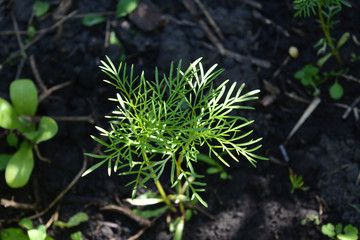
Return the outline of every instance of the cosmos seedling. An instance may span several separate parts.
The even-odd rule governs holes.
[[[347,1],[343,0],[293,0],[294,8],[296,12],[294,16],[297,17],[297,16],[308,17],[312,15],[318,15],[318,22],[319,22],[325,38],[321,38],[315,45],[314,47],[319,48],[318,54],[322,54],[326,53],[327,48],[330,47],[330,52],[318,60],[317,66],[322,67],[327,60],[332,56],[334,56],[341,67],[343,63],[338,50],[346,43],[349,38],[350,34],[349,33],[345,33],[340,37],[338,42],[335,44],[330,32],[339,21],[337,20],[333,20],[335,15],[336,15],[341,11],[343,6],[352,7]]]
[[[223,70],[216,70],[216,64],[205,72],[200,58],[192,63],[185,71],[181,71],[181,60],[176,69],[172,63],[168,74],[160,77],[157,68],[155,72],[155,77],[153,81],[146,80],[143,72],[140,76],[134,76],[133,67],[128,70],[126,64],[121,63],[117,69],[108,57],[108,62],[102,62],[101,70],[111,78],[105,81],[116,88],[118,92],[115,98],[109,99],[118,105],[112,116],[108,116],[111,130],[96,127],[108,141],[92,136],[92,138],[104,146],[104,155],[91,154],[87,155],[101,160],[83,174],[86,175],[107,162],[109,175],[113,172],[120,172],[119,175],[129,175],[134,177],[127,185],[133,188],[132,194],[133,204],[139,203],[136,190],[140,187],[146,188],[149,180],[154,182],[161,196],[157,198],[140,199],[143,205],[156,204],[160,202],[165,203],[171,212],[180,212],[180,216],[176,220],[175,239],[180,239],[185,221],[186,210],[185,205],[195,200],[206,206],[208,205],[201,196],[205,189],[206,184],[201,179],[205,177],[197,173],[199,148],[207,149],[209,157],[214,156],[223,164],[229,167],[229,158],[239,162],[239,156],[245,157],[254,167],[257,160],[267,160],[253,152],[260,148],[258,143],[261,139],[248,139],[252,131],[246,129],[252,122],[234,112],[252,108],[241,104],[245,102],[257,99],[256,95],[259,90],[243,93],[244,83],[239,88],[235,82],[228,88],[228,80],[221,83],[218,87],[214,87],[214,81]],[[167,195],[160,181],[166,180],[162,177],[165,171],[169,177],[167,183],[177,194]],[[227,152],[228,158],[223,158],[220,152]]]

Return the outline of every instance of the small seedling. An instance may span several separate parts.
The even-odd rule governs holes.
[[[319,85],[321,81],[321,77],[319,75],[319,68],[316,67],[311,64],[307,64],[301,69],[297,71],[294,75],[295,78],[300,80],[302,85],[306,87],[307,87],[311,86],[313,89],[313,94],[314,96],[318,96],[320,94],[320,90],[318,89],[318,85]]]
[[[329,94],[332,99],[337,100],[341,98],[343,96],[344,92],[343,88],[338,82],[337,78],[337,74],[332,71],[329,73],[323,73],[323,77],[319,75],[320,68],[316,67],[311,64],[306,64],[301,70],[297,71],[294,75],[295,78],[300,80],[302,85],[305,87],[312,87],[312,96],[316,96],[320,95],[320,91],[319,86],[330,78],[334,77],[335,79],[334,84],[329,87]]]
[[[0,231],[0,239],[3,240],[53,240],[53,238],[49,237],[47,234],[45,225],[39,225],[35,227],[32,221],[27,218],[22,218],[17,224],[22,228],[7,228]],[[75,227],[88,220],[88,214],[80,212],[71,217],[67,223],[59,221],[55,221],[53,226],[64,227],[68,228]],[[71,239],[76,240],[82,240],[82,235],[80,231],[71,234]]]
[[[0,239],[5,240],[15,240],[13,239],[20,240],[52,240],[54,239],[48,236],[47,237],[46,229],[45,225],[39,225],[36,227],[34,226],[32,221],[31,220],[27,218],[24,218],[18,222],[18,223],[21,228],[11,228],[3,229],[0,233]]]
[[[34,3],[33,7],[34,11],[34,15],[37,17],[40,17],[47,13],[50,7],[50,3],[48,1],[44,1],[38,0]]]
[[[205,72],[200,58],[190,65],[185,71],[181,71],[181,60],[176,70],[171,63],[169,75],[159,76],[156,68],[154,81],[147,81],[143,72],[140,76],[134,77],[133,67],[128,71],[125,64],[121,63],[117,69],[108,57],[108,63],[101,61],[101,68],[111,79],[106,81],[118,90],[116,98],[109,99],[118,104],[117,109],[110,118],[110,131],[97,127],[101,134],[108,138],[108,142],[93,136],[91,137],[104,146],[105,155],[87,154],[87,155],[101,160],[82,175],[84,176],[104,164],[108,163],[108,174],[119,171],[119,175],[129,175],[134,177],[126,186],[133,186],[131,203],[147,205],[161,203],[165,203],[170,211],[180,213],[179,220],[173,224],[176,239],[180,239],[184,226],[187,213],[186,205],[199,201],[202,205],[207,206],[200,194],[205,191],[205,183],[199,180],[204,177],[196,172],[200,146],[207,149],[209,157],[214,156],[225,165],[229,167],[228,160],[221,156],[219,152],[226,152],[231,160],[239,161],[238,154],[244,157],[255,166],[256,160],[268,160],[253,153],[261,146],[251,147],[262,139],[251,140],[243,140],[253,132],[243,129],[253,122],[234,114],[235,110],[253,109],[251,107],[240,105],[244,102],[256,99],[257,90],[243,94],[244,83],[238,89],[236,83],[232,84],[228,90],[227,81],[222,82],[218,87],[214,89],[214,81],[223,70],[215,70],[216,64]],[[140,186],[146,189],[149,179],[154,182],[161,196],[144,199],[137,199],[137,190]],[[168,184],[176,193],[167,195],[160,181],[164,171],[168,171],[169,180]]]
[[[55,227],[66,228],[70,228],[75,227],[79,225],[84,222],[88,221],[89,218],[87,214],[83,212],[79,212],[71,217],[69,219],[67,222],[59,221],[54,221],[53,226]]]
[[[83,240],[82,233],[83,232],[78,231],[73,233],[70,235],[71,240]]]
[[[310,188],[305,186],[304,185],[303,177],[301,176],[296,175],[290,167],[289,169],[289,177],[291,184],[292,188],[290,192],[293,194],[295,190],[300,189],[298,190],[306,191]]]
[[[122,17],[124,17],[130,14],[131,13],[137,8],[138,4],[138,0],[119,0],[117,6],[115,16],[119,18]]]
[[[87,27],[91,27],[102,23],[106,21],[106,19],[102,16],[94,14],[90,14],[86,16],[85,16],[82,21],[83,25]]]
[[[208,169],[207,167],[206,173],[210,175],[215,174],[219,174],[219,177],[224,180],[229,180],[232,178],[230,174],[227,173],[221,164],[217,161],[204,154],[199,154],[197,157],[197,159],[211,166]]]
[[[308,219],[311,223],[312,222],[317,225],[320,225],[320,221],[319,216],[315,215],[307,215],[306,218],[301,220],[301,225],[303,226],[307,223]]]
[[[33,149],[36,148],[37,144],[50,139],[57,133],[58,128],[56,123],[51,117],[42,117],[37,127],[35,123],[32,121],[31,117],[35,115],[38,105],[38,93],[35,85],[30,79],[20,79],[12,82],[10,86],[10,94],[11,104],[3,98],[0,98],[0,127],[13,131],[19,131],[23,136],[24,138],[19,145],[20,140],[14,132],[9,133],[6,140],[9,145],[18,149],[14,154],[0,154],[0,170],[5,170],[5,179],[7,184],[13,188],[18,188],[26,185],[31,175],[34,165]]]
[[[342,223],[338,223],[335,227],[332,223],[328,223],[328,224],[322,226],[321,228],[321,232],[328,237],[333,240],[357,240],[358,238],[358,228],[350,224],[346,225],[343,229],[343,227]]]
[[[334,21],[333,17],[341,11],[343,6],[351,7],[350,3],[344,0],[293,0],[294,8],[296,12],[294,16],[297,17],[297,16],[308,17],[312,15],[318,15],[318,21],[324,34],[325,38],[319,40],[315,46],[320,48],[319,53],[325,53],[328,46],[331,50],[331,52],[327,54],[318,61],[318,66],[321,67],[331,56],[335,56],[335,57],[341,67],[343,64],[338,51],[346,42],[348,40],[350,33],[344,33],[340,38],[335,46],[333,39],[330,34],[330,30],[333,29],[335,24],[339,23],[339,21]]]

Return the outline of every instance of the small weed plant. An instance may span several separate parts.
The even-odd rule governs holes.
[[[347,225],[343,228],[342,222],[335,225],[331,223],[327,224],[322,226],[321,228],[321,232],[328,237],[333,240],[357,240],[358,238],[358,228],[350,224]]]
[[[292,195],[295,191],[296,190],[300,190],[305,191],[309,190],[309,187],[305,186],[304,185],[303,177],[296,174],[295,174],[291,168],[289,168],[289,179],[292,187],[290,192],[291,192]]]
[[[339,20],[334,20],[334,16],[338,14],[342,10],[342,6],[352,7],[347,1],[343,0],[294,0],[295,17],[300,16],[304,17],[308,17],[312,15],[318,15],[318,21],[324,34],[324,38],[321,38],[317,44],[314,46],[319,48],[318,54],[324,54],[327,48],[330,48],[330,53],[327,54],[318,61],[318,66],[321,67],[331,56],[335,56],[336,59],[340,66],[343,64],[338,50],[345,44],[349,37],[350,33],[344,33],[340,38],[336,45],[334,42],[332,36],[331,38],[330,30],[334,29],[334,26],[339,23]]]
[[[8,130],[8,134],[6,139],[8,144],[18,150],[13,154],[0,154],[0,170],[5,170],[5,179],[7,184],[13,188],[18,188],[26,185],[31,175],[34,165],[33,149],[36,148],[37,144],[50,139],[57,133],[58,128],[56,122],[52,118],[44,116],[40,120],[38,126],[33,122],[31,117],[35,115],[38,105],[38,93],[35,85],[30,79],[20,79],[12,82],[10,86],[10,95],[11,103],[0,97],[0,127]],[[19,138],[17,134],[19,132],[24,138]]]
[[[329,94],[332,99],[337,100],[343,97],[344,91],[343,87],[338,83],[338,75],[344,71],[334,72],[333,70],[329,72],[324,72],[321,76],[319,73],[320,69],[312,64],[306,64],[303,68],[297,71],[294,75],[295,78],[300,80],[301,84],[303,85],[309,94],[315,96],[319,96],[321,92],[319,86],[326,81],[331,78],[335,78],[334,82],[329,88]]]
[[[0,231],[0,239],[3,240],[53,240],[53,238],[47,235],[47,230],[45,225],[41,224],[35,227],[33,221],[27,218],[23,218],[17,224],[21,227],[16,227],[6,228]],[[88,215],[83,212],[79,212],[74,215],[66,222],[58,221],[54,221],[53,227],[68,228],[72,228],[77,226],[84,222],[88,221]],[[82,240],[82,232],[78,231],[71,234],[70,237],[73,240]]]
[[[321,68],[333,55],[341,68],[344,65],[339,53],[339,49],[349,40],[350,34],[346,31],[335,44],[334,39],[330,33],[340,21],[338,20],[334,20],[336,15],[341,11],[343,6],[351,7],[351,4],[345,0],[293,0],[294,8],[296,12],[294,16],[310,17],[312,15],[317,15],[324,37],[319,40],[314,46],[314,48],[318,48],[317,55],[325,55],[318,59],[316,67],[311,64],[307,64],[301,69],[295,73],[294,77],[301,80],[301,82],[305,87],[310,86],[314,88],[313,95],[319,95],[320,91],[318,85],[326,81],[331,77],[335,77],[334,83],[330,86],[329,91],[330,97],[336,100],[341,98],[344,92],[342,87],[338,82],[337,74],[330,74],[334,71],[332,69],[330,73],[325,73],[322,78],[318,74]]]
[[[132,66],[128,72],[126,64],[121,63],[117,69],[108,57],[108,62],[102,61],[100,67],[111,79],[104,81],[115,87],[118,91],[116,98],[109,99],[118,105],[112,116],[108,116],[110,129],[97,128],[108,141],[93,136],[91,137],[105,147],[104,155],[100,155],[88,153],[87,155],[99,159],[99,162],[86,171],[83,175],[87,174],[106,163],[109,175],[113,172],[120,172],[119,175],[130,175],[134,177],[126,186],[132,185],[132,203],[136,205],[143,205],[164,202],[170,211],[180,213],[170,226],[175,233],[174,239],[181,239],[185,221],[189,215],[186,206],[199,202],[203,205],[208,206],[200,194],[205,191],[204,175],[198,174],[198,159],[200,147],[208,149],[208,156],[215,156],[224,166],[229,166],[228,159],[223,158],[221,152],[226,152],[228,156],[234,160],[239,162],[239,156],[244,156],[253,166],[259,160],[267,159],[253,153],[262,146],[258,144],[261,139],[248,139],[252,131],[245,128],[254,121],[249,121],[243,117],[234,114],[237,110],[252,109],[252,107],[241,105],[245,102],[256,99],[257,89],[243,94],[244,84],[239,87],[234,82],[228,89],[228,79],[215,88],[214,81],[223,70],[216,70],[216,64],[205,72],[200,58],[192,63],[185,71],[181,71],[181,61],[176,68],[171,64],[169,75],[160,77],[157,68],[155,72],[155,77],[153,81],[147,81],[143,73],[135,78]],[[157,198],[152,195],[151,198],[137,197],[137,190],[140,186],[146,188],[149,180],[154,182],[161,196]],[[175,194],[166,194],[162,184],[162,176],[165,171],[169,177],[167,185],[174,189]]]

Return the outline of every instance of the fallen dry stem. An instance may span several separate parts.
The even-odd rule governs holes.
[[[138,223],[140,226],[145,227],[150,227],[151,225],[151,221],[147,219],[141,217],[133,213],[129,208],[121,206],[108,205],[108,206],[101,207],[100,210],[105,211],[111,211],[116,212],[121,214]]]
[[[209,23],[213,28],[215,32],[222,41],[226,39],[225,38],[223,34],[218,26],[212,17],[203,4],[200,0],[194,0],[199,7],[202,11],[207,19]]]
[[[39,72],[37,67],[36,64],[35,59],[33,55],[32,54],[29,58],[31,68],[34,75],[35,79],[42,90],[44,92],[48,91],[46,86],[42,80],[42,79]]]
[[[2,198],[0,202],[0,205],[4,206],[5,208],[9,207],[18,208],[16,209],[33,210],[39,210],[40,208],[41,207],[37,204],[33,204],[23,203],[17,202],[13,200],[9,200]]]
[[[48,89],[45,86],[46,90],[39,96],[39,103],[41,102],[50,95],[54,92],[61,89],[66,87],[72,84],[74,82],[72,81],[68,81],[66,82],[65,82],[61,84],[56,85]]]

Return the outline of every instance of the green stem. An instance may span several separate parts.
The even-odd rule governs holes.
[[[328,43],[331,49],[332,53],[336,58],[340,66],[344,65],[343,64],[338,52],[334,45],[330,35],[329,29],[326,27],[322,12],[322,9],[320,5],[318,5],[318,12],[321,25],[323,32]]]
[[[159,192],[163,199],[165,203],[169,208],[172,212],[176,212],[176,210],[172,205],[163,188],[159,180],[158,180],[156,181],[155,182],[155,183]]]
[[[172,212],[176,212],[177,211],[172,205],[161,184],[159,178],[157,181],[156,178],[156,174],[153,175],[155,176],[153,176],[155,184],[166,205],[167,205]],[[143,151],[143,155],[145,160],[148,166],[148,164],[149,160],[145,152],[146,151]],[[153,171],[155,171],[151,168],[150,170]]]
[[[176,167],[177,171],[177,178],[179,177],[181,170],[180,172],[181,166],[182,154],[181,152],[177,161]],[[185,211],[183,203],[180,201],[179,205],[181,213],[184,215]],[[180,180],[178,183],[178,194],[181,194],[182,192],[182,184]]]

